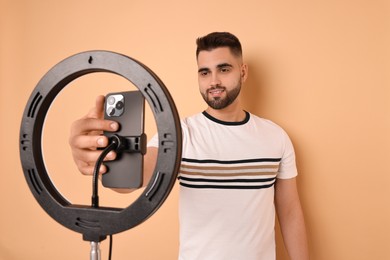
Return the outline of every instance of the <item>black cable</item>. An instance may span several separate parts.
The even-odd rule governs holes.
[[[112,254],[112,247],[113,241],[113,237],[110,233],[109,238],[109,253],[108,260],[111,260]]]
[[[112,151],[117,149],[119,145],[117,138],[110,138],[110,144],[103,150],[98,159],[95,165],[95,166],[93,174],[93,178],[92,197],[92,207],[97,208],[99,207],[98,186],[98,180],[99,170],[104,159],[108,153]]]
[[[97,161],[96,162],[93,173],[93,179],[92,200],[92,207],[97,208],[99,207],[98,184],[98,181],[99,171],[102,164],[105,158],[109,152],[114,151],[119,152],[127,148],[127,144],[126,140],[122,137],[117,135],[113,135],[109,140],[109,145],[105,148],[104,148],[102,152],[99,156]],[[112,248],[113,238],[111,233],[109,236],[109,252],[108,259],[111,260],[112,254]]]
[[[92,197],[92,207],[97,208],[99,207],[98,186],[98,180],[99,170],[104,159],[109,152],[115,150],[118,144],[112,143],[106,147],[102,152],[99,157],[95,165],[94,171],[93,174],[93,178]]]

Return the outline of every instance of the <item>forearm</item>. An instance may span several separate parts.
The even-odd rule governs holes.
[[[307,238],[304,218],[298,193],[295,178],[291,179],[277,180],[275,194],[275,204],[284,243],[291,260],[308,260],[309,258]]]
[[[303,214],[300,205],[296,207],[296,208],[285,214],[279,214],[279,222],[283,238],[284,243],[291,260],[308,260],[309,258],[308,247],[307,236]]]

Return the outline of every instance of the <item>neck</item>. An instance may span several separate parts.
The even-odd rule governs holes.
[[[233,103],[227,107],[222,109],[214,109],[210,107],[207,108],[206,111],[208,114],[219,120],[227,122],[240,122],[244,120],[246,116],[246,115],[243,109],[238,102],[234,102],[236,103]]]

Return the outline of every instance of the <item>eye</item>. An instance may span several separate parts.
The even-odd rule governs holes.
[[[205,70],[201,70],[203,71],[199,71],[199,75],[205,77],[203,76],[207,76],[209,73],[209,71]]]
[[[225,73],[229,72],[231,70],[230,67],[225,66],[227,67],[222,67],[220,68],[220,72]]]

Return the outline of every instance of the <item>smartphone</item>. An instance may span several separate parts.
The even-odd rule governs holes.
[[[130,91],[124,92],[110,93],[106,95],[104,107],[104,118],[115,121],[119,123],[119,130],[116,132],[103,132],[109,138],[115,134],[126,138],[130,145],[130,149],[117,153],[116,159],[112,161],[103,162],[108,169],[106,173],[102,175],[102,182],[103,186],[111,188],[119,188],[132,189],[142,187],[143,181],[143,156],[146,150],[146,137],[144,133],[144,114],[145,104],[143,94],[139,91]]]

